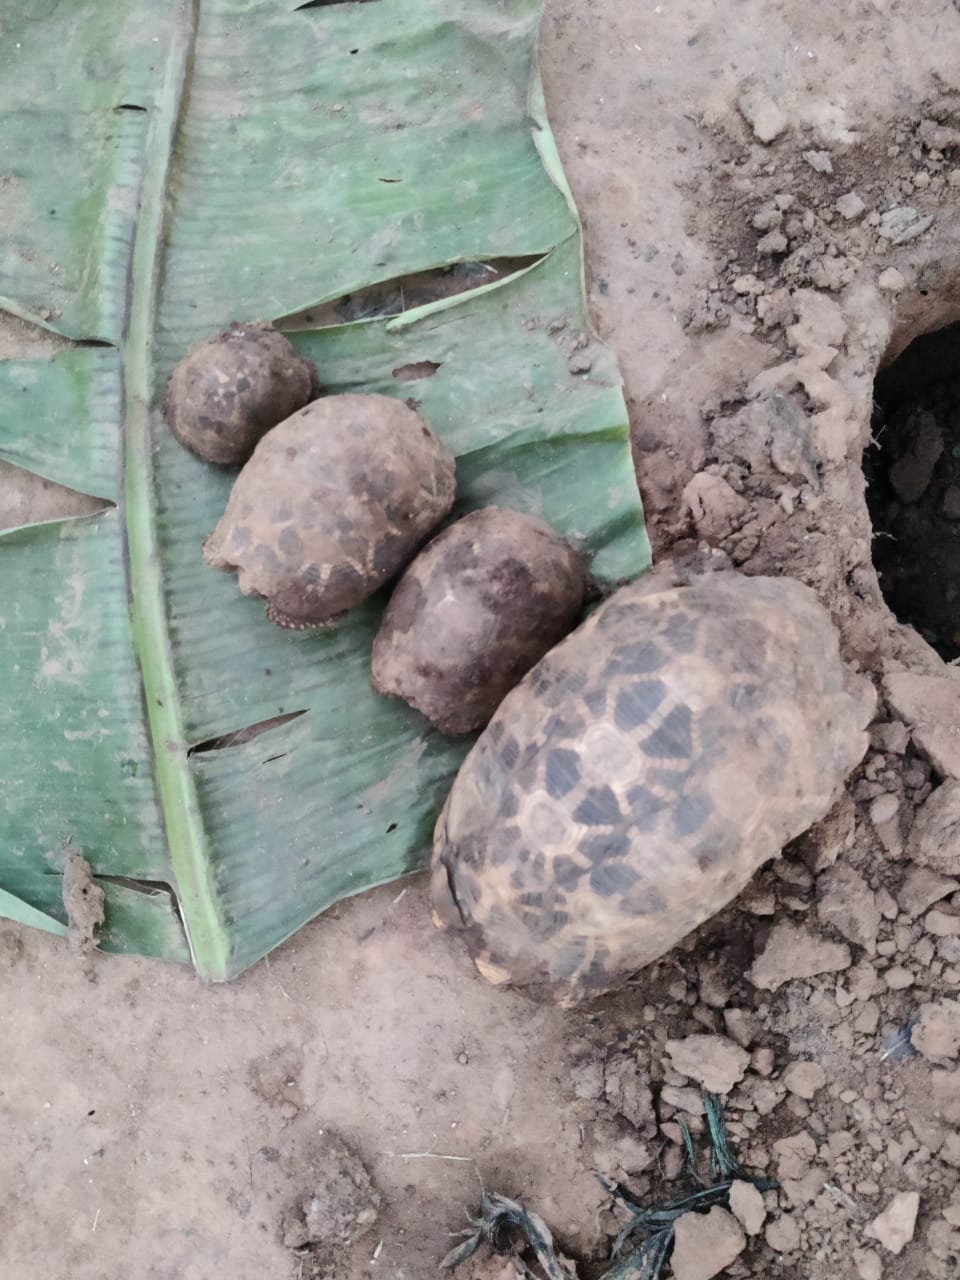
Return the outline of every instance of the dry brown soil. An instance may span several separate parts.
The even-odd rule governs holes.
[[[697,1073],[723,1092],[731,1135],[744,1162],[780,1179],[745,1235],[720,1212],[687,1236],[676,1258],[680,1280],[697,1280],[729,1246],[727,1275],[829,1280],[944,1280],[960,1270],[960,913],[959,686],[930,646],[893,620],[878,591],[862,471],[876,372],[920,333],[960,320],[960,10],[949,0],[630,0],[548,0],[542,53],[548,101],[587,234],[590,298],[600,332],[619,352],[634,425],[638,473],[658,554],[710,544],[747,571],[795,575],[817,590],[839,627],[845,658],[875,679],[882,697],[870,752],[833,817],[760,874],[741,902],[616,996],[567,1014],[485,986],[456,941],[432,929],[421,879],[369,894],[328,914],[232,986],[205,988],[189,972],[94,954],[0,924],[0,1273],[29,1280],[164,1280],[428,1277],[484,1185],[527,1200],[549,1223],[586,1278],[597,1275],[615,1227],[593,1170],[626,1179],[637,1198],[661,1198],[682,1187],[679,1115],[702,1131]],[[878,464],[884,477],[905,453],[917,498],[886,494],[884,502],[927,504],[943,539],[954,535],[944,496],[954,472],[934,473],[915,420]],[[6,524],[63,509],[64,495],[3,471],[0,512]],[[907,409],[957,376],[951,349],[905,373]],[[512,1277],[513,1267],[479,1261],[464,1274]],[[21,349],[32,338],[8,324],[0,340]]]

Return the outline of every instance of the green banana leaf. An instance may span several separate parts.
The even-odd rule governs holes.
[[[33,0],[3,13],[5,73],[0,82],[0,308],[68,339],[51,358],[0,361],[0,458],[108,503],[97,515],[25,526],[0,534],[0,711],[0,915],[63,932],[61,868],[68,843],[83,851],[106,895],[102,946],[188,962],[211,980],[234,976],[335,901],[423,866],[432,823],[467,746],[440,736],[409,708],[370,692],[369,659],[383,596],[319,633],[279,632],[228,577],[203,567],[199,546],[222,512],[233,476],[199,462],[173,443],[158,410],[168,373],[190,343],[243,319],[275,319],[318,365],[326,391],[377,391],[414,401],[458,456],[458,513],[491,502],[542,514],[591,557],[593,575],[608,584],[638,575],[649,562],[618,371],[611,353],[592,336],[584,306],[580,228],[547,122],[535,57],[540,0],[313,0]]]

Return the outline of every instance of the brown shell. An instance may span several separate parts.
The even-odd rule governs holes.
[[[372,681],[377,692],[401,696],[447,734],[465,734],[485,726],[507,691],[574,626],[583,604],[584,574],[576,554],[550,526],[536,517],[489,506],[468,515],[437,536],[409,566],[394,591],[373,646]]]
[[[615,593],[586,623],[549,653],[506,698],[458,773],[435,832],[432,892],[437,924],[464,928],[478,968],[492,982],[512,982],[568,1003],[612,988],[629,973],[658,958],[737,895],[761,865],[828,811],[866,748],[873,688],[844,669],[831,621],[810,590],[795,581],[725,573],[653,590],[642,580]]]
[[[318,394],[319,382],[314,364],[300,356],[284,335],[264,323],[234,324],[218,337],[196,344],[177,365],[169,381],[163,412],[177,441],[201,459],[228,466],[245,464],[263,435]]]
[[[224,515],[204,546],[204,557],[213,567],[237,571],[241,592],[266,599],[268,616],[278,625],[297,629],[319,625],[343,614],[397,574],[452,506],[455,492],[455,460],[418,414],[396,399],[378,395],[349,394],[318,399],[269,431],[237,478]]]

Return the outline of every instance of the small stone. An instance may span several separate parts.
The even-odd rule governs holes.
[[[906,280],[902,273],[894,267],[890,267],[881,272],[877,282],[880,289],[887,292],[897,293],[903,290],[906,285]]]
[[[870,805],[870,819],[874,826],[882,825],[895,817],[899,809],[899,801],[897,796],[889,793],[876,796]]]
[[[757,83],[747,83],[743,88],[738,99],[737,106],[739,111],[751,128],[756,138],[767,145],[781,135],[787,127],[787,121],[783,112],[766,91]]]
[[[956,1058],[960,1049],[960,1001],[945,999],[938,1002],[932,1002],[921,1005],[911,1032],[911,1043],[923,1056],[933,1060]]]
[[[756,231],[764,232],[779,226],[782,222],[783,214],[781,210],[774,205],[767,205],[758,210],[752,220],[752,226]]]
[[[806,1176],[817,1155],[817,1148],[814,1139],[808,1132],[803,1131],[773,1142],[772,1149],[777,1162],[778,1172],[782,1180],[799,1181]]]
[[[781,254],[787,251],[789,243],[786,236],[779,230],[772,230],[758,240],[756,247],[757,253],[767,255]]]
[[[953,937],[960,936],[960,915],[934,909],[928,913],[923,922],[924,927],[927,932],[937,937]]]
[[[818,917],[822,923],[830,925],[850,941],[862,946],[872,955],[875,951],[880,915],[874,894],[859,874],[846,864],[840,864],[820,874],[817,887],[821,894],[817,907]]]
[[[905,243],[917,238],[933,224],[933,216],[929,215],[922,217],[917,210],[909,206],[898,206],[884,212],[881,216],[878,231],[879,236],[890,240],[893,245]]]
[[[875,1218],[865,1229],[865,1236],[874,1239],[897,1256],[912,1239],[919,1207],[919,1194],[915,1191],[897,1193],[884,1211]]]
[[[826,1085],[826,1073],[819,1063],[812,1061],[795,1061],[790,1064],[783,1073],[783,1081],[788,1090],[793,1094],[801,1098],[808,1100],[812,1099],[818,1091]]]
[[[360,1160],[331,1130],[324,1130],[308,1168],[310,1179],[306,1192],[297,1196],[283,1215],[281,1226],[283,1241],[288,1248],[299,1249],[307,1245],[320,1245],[326,1247],[347,1247],[367,1233],[377,1220],[381,1197]]]
[[[774,926],[761,953],[754,962],[747,976],[754,985],[764,990],[776,990],[785,983],[798,978],[807,978],[849,968],[851,963],[850,951],[846,945],[829,941],[811,930],[784,920]]]
[[[905,503],[915,502],[925,494],[931,482],[936,465],[944,449],[943,431],[935,416],[927,410],[918,410],[916,414],[918,425],[909,447],[889,468],[888,478],[898,497]]]
[[[870,728],[871,746],[883,752],[899,755],[904,754],[909,743],[909,733],[906,727],[902,722],[894,720],[886,723],[875,723]]]
[[[910,970],[901,966],[895,966],[885,971],[884,980],[888,988],[892,990],[904,990],[913,985],[914,977]]]
[[[719,965],[706,963],[700,965],[699,978],[699,994],[701,1002],[709,1007],[717,1009],[726,1009],[730,999],[730,990]]]
[[[771,1075],[773,1070],[775,1061],[773,1049],[768,1046],[760,1046],[753,1050],[751,1057],[751,1067],[757,1074],[765,1078]]]
[[[944,491],[940,505],[940,512],[944,517],[953,521],[960,520],[960,486],[951,485]]]
[[[742,1008],[729,1008],[724,1010],[723,1016],[725,1029],[730,1037],[743,1048],[749,1049],[758,1032],[757,1022],[752,1013]]]
[[[885,888],[881,887],[876,892],[875,896],[877,905],[883,918],[889,920],[895,920],[899,912],[898,905],[892,896]]]
[[[871,1001],[865,1004],[855,1019],[853,1025],[855,1032],[862,1034],[871,1035],[875,1033],[879,1022],[879,1007]]]
[[[948,896],[960,888],[960,881],[924,867],[913,867],[907,874],[901,887],[897,893],[897,900],[903,913],[911,920],[921,914],[930,906]]]
[[[854,1264],[860,1280],[881,1280],[882,1274],[882,1263],[879,1255],[873,1249],[857,1249],[853,1251]]]
[[[945,875],[960,873],[960,783],[950,778],[933,792],[917,812],[907,845],[907,855],[913,862]]]
[[[751,1236],[758,1234],[762,1228],[766,1217],[766,1211],[762,1194],[753,1183],[737,1179],[732,1183],[729,1193],[730,1209],[742,1225],[746,1233]]]
[[[638,1137],[614,1123],[607,1121],[599,1121],[594,1125],[593,1138],[593,1164],[599,1172],[609,1177],[616,1177],[641,1172],[652,1164],[654,1157],[645,1144]]]
[[[733,292],[741,296],[754,295],[758,295],[763,292],[764,286],[762,282],[754,275],[750,273],[736,277],[732,283]]]
[[[771,1249],[778,1253],[783,1254],[792,1252],[798,1248],[800,1241],[800,1230],[795,1220],[791,1215],[783,1214],[779,1218],[768,1224],[764,1233],[764,1238]]]
[[[960,778],[960,736],[956,727],[960,720],[960,679],[944,676],[929,676],[911,672],[895,672],[884,680],[884,691],[892,707],[910,727],[916,744],[931,761],[938,773],[949,779]],[[960,871],[960,856],[954,861]]]
[[[699,538],[712,543],[723,541],[741,526],[748,512],[748,503],[721,477],[705,472],[700,472],[692,477],[684,489],[682,495],[682,505],[690,513]]]
[[[671,1258],[671,1266],[675,1280],[710,1280],[735,1261],[746,1246],[746,1237],[740,1224],[732,1214],[720,1206],[715,1206],[706,1214],[688,1212],[679,1216],[674,1225],[674,1246]]]
[[[803,153],[803,159],[817,172],[828,175],[833,174],[833,168],[831,156],[829,152],[821,150],[809,150]]]
[[[604,1074],[602,1065],[599,1061],[591,1060],[573,1067],[570,1072],[570,1078],[574,1093],[577,1098],[590,1101],[597,1100],[604,1094]]]
[[[701,1116],[705,1114],[705,1108],[700,1090],[692,1087],[682,1087],[668,1084],[661,1089],[660,1096],[664,1103],[691,1116]]]
[[[571,374],[584,374],[589,372],[592,367],[592,360],[585,352],[577,352],[568,359],[567,365],[568,369]]]
[[[835,206],[837,210],[845,220],[852,220],[860,216],[866,208],[864,201],[854,192],[849,192],[836,201]]]
[[[665,1049],[677,1071],[700,1084],[709,1092],[723,1096],[729,1093],[736,1083],[742,1079],[749,1061],[749,1054],[742,1047],[719,1035],[695,1034],[680,1040],[667,1040]]]

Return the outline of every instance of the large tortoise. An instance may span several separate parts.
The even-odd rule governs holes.
[[[478,970],[492,982],[513,984],[567,1003],[614,988],[628,974],[659,957],[738,894],[758,868],[827,812],[868,745],[864,729],[875,705],[872,685],[844,669],[831,620],[808,588],[790,579],[754,578],[721,571],[682,584],[660,573],[615,592],[580,628],[559,644],[509,693],[461,767],[436,827],[431,890],[437,924],[464,929]]]

